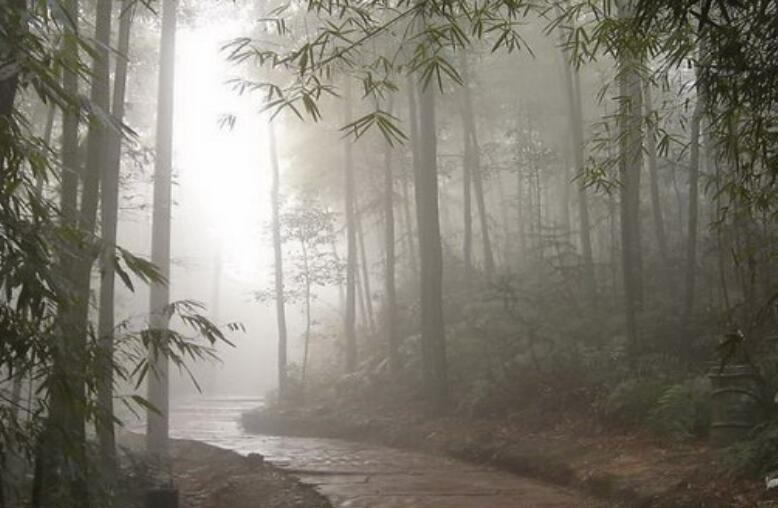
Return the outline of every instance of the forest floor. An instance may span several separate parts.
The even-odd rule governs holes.
[[[243,425],[248,431],[285,435],[324,437],[366,441],[446,455],[496,467],[521,475],[584,491],[617,506],[705,508],[778,507],[778,492],[765,491],[763,480],[734,478],[725,474],[721,468],[722,454],[703,443],[683,444],[663,442],[651,436],[618,432],[598,426],[591,418],[568,416],[549,422],[528,424],[520,418],[502,419],[478,419],[458,417],[428,418],[419,410],[404,409],[327,402],[292,408],[267,408],[244,414]]]
[[[260,455],[254,454],[245,457],[237,453],[195,441],[183,440],[171,440],[170,452],[172,468],[173,484],[179,490],[180,500],[179,508],[264,508],[330,508],[331,504],[311,487],[301,483],[289,475],[264,462]],[[136,451],[141,447],[141,437],[136,435],[122,435],[121,445]]]

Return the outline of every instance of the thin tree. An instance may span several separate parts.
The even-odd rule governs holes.
[[[383,207],[384,217],[384,287],[385,298],[383,319],[384,325],[386,346],[388,350],[389,365],[392,373],[398,374],[400,365],[397,322],[397,302],[395,280],[396,261],[395,256],[395,227],[394,204],[394,177],[392,167],[392,148],[388,143],[384,143],[383,163],[384,183]],[[391,102],[387,110],[392,111]]]
[[[463,206],[463,253],[464,273],[466,281],[469,285],[472,277],[472,193],[471,185],[472,181],[471,168],[472,170],[472,160],[471,145],[468,140],[468,130],[466,124],[464,89],[463,86],[460,99],[460,112],[463,124],[463,143],[464,151],[462,161],[462,184]]]
[[[568,97],[569,115],[571,138],[576,177],[580,176],[584,170],[584,131],[580,84],[580,73],[571,63],[566,61],[564,66],[565,72],[565,78]],[[580,240],[582,249],[584,280],[587,294],[591,301],[595,302],[596,288],[592,247],[587,188],[583,179],[578,178],[578,200]]]
[[[357,359],[356,328],[356,271],[357,257],[355,207],[355,184],[353,154],[353,146],[351,141],[345,142],[344,163],[346,235],[347,239],[346,279],[346,306],[344,318],[345,351],[346,355],[346,372],[355,371]],[[345,100],[344,104],[345,122],[349,124],[352,120],[352,110],[351,83],[347,82],[346,87]]]
[[[435,90],[431,85],[423,87],[419,92],[419,137],[413,140],[419,157],[415,174],[415,188],[417,219],[419,238],[421,290],[421,328],[422,360],[424,391],[434,410],[439,412],[444,410],[448,399],[447,363],[446,356],[445,329],[442,301],[442,279],[443,267],[438,202],[437,145],[435,110]]]
[[[278,333],[278,343],[277,360],[279,401],[286,401],[288,397],[287,350],[288,335],[287,330],[284,291],[284,276],[280,213],[280,171],[277,150],[277,145],[274,126],[271,121],[268,125],[269,134],[270,154],[272,173],[271,199],[272,217],[272,231],[274,255],[274,283],[276,314]]]
[[[360,260],[359,262],[361,273],[360,279],[364,304],[367,327],[371,334],[375,334],[375,322],[371,288],[370,283],[369,266],[365,242],[365,237],[362,222],[364,210],[360,208],[358,197],[354,195],[354,205],[356,208],[355,219]]]
[[[647,164],[649,172],[652,212],[656,238],[662,263],[665,268],[669,265],[669,253],[666,234],[665,232],[658,178],[657,151],[657,130],[655,113],[653,105],[652,92],[652,86],[649,81],[645,81],[643,90],[644,94],[645,112],[649,119],[647,126],[646,141],[646,150]]]
[[[491,278],[495,271],[495,264],[493,251],[490,239],[488,212],[486,206],[480,157],[480,149],[470,87],[470,79],[467,58],[464,52],[460,52],[460,59],[463,99],[463,119],[465,134],[465,164],[469,164],[476,201],[477,209],[479,214],[484,262],[484,267],[487,277]]]
[[[167,307],[170,302],[169,288],[170,266],[170,233],[171,211],[174,88],[174,77],[177,0],[162,0],[162,24],[157,113],[156,150],[154,177],[153,214],[151,259],[164,281],[152,284],[150,294],[150,329],[160,335],[159,346],[150,351],[149,364],[154,368],[148,379],[148,401],[157,411],[147,410],[146,448],[149,452],[163,456],[167,456],[169,427],[169,392],[167,342],[166,334],[169,322]]]
[[[101,259],[101,274],[98,325],[98,331],[103,359],[98,387],[98,399],[103,421],[97,430],[100,443],[101,456],[107,472],[112,477],[116,466],[113,397],[113,365],[115,313],[114,303],[115,285],[115,269],[118,211],[119,181],[121,161],[121,132],[115,127],[108,131],[108,154],[103,168],[101,198],[101,232],[103,243]],[[134,8],[130,0],[122,0],[121,9],[116,63],[111,111],[114,122],[118,125],[122,123],[124,118],[130,32]]]
[[[699,177],[700,155],[700,128],[703,115],[705,102],[702,87],[698,85],[698,92],[695,107],[692,114],[690,129],[689,193],[685,276],[684,309],[682,331],[687,332],[694,313],[697,246],[699,203]],[[688,357],[691,345],[688,339],[688,333],[684,333],[682,338],[681,351]]]
[[[74,442],[79,449],[78,438],[70,440],[69,432],[77,432],[78,422],[68,421],[67,398],[71,384],[69,364],[73,361],[68,341],[77,336],[74,324],[74,308],[73,295],[59,303],[58,319],[61,330],[52,349],[54,354],[53,363],[55,367],[49,390],[49,414],[36,451],[35,473],[32,484],[32,504],[34,508],[53,505],[52,487],[62,480],[59,453],[64,442]],[[78,134],[81,114],[77,103],[73,102],[63,105],[62,115],[60,204],[61,224],[64,228],[75,231],[78,226],[78,176],[80,172],[78,150]],[[65,25],[62,46],[63,61],[62,82],[63,91],[70,97],[77,97],[79,92],[79,81],[77,71],[79,60],[79,49],[77,36],[79,28],[79,0],[68,0],[63,3],[63,8],[70,21]],[[63,277],[71,288],[76,284],[74,267],[79,260],[73,248],[62,248],[60,254],[60,267]],[[19,77],[15,75],[3,82],[3,98],[9,97],[8,116],[11,110]],[[20,2],[19,11],[21,17],[26,8],[25,2]],[[67,498],[59,498],[63,502],[67,503]],[[71,393],[79,393],[74,389]]]
[[[632,49],[626,48],[619,54],[618,64],[619,100],[619,155],[618,160],[621,189],[620,215],[621,221],[622,267],[626,324],[630,357],[634,362],[637,352],[638,339],[637,320],[637,312],[642,304],[642,265],[641,256],[639,199],[640,195],[640,176],[642,164],[642,105],[641,82],[637,69],[639,59],[637,55],[631,53]],[[632,15],[631,6],[620,6],[620,16],[625,17]]]

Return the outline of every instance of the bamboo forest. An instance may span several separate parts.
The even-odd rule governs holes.
[[[778,0],[0,0],[0,508],[549,508],[570,507],[713,508],[778,507]]]

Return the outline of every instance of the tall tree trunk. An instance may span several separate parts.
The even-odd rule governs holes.
[[[488,278],[492,278],[495,271],[494,256],[489,234],[488,213],[486,206],[480,160],[480,150],[470,88],[467,56],[461,51],[460,62],[463,84],[462,88],[463,94],[463,107],[465,131],[465,151],[470,154],[471,175],[480,222],[485,272]]]
[[[119,180],[121,161],[121,133],[111,129],[108,133],[108,153],[106,162],[103,167],[101,201],[101,232],[103,243],[103,249],[101,259],[101,274],[98,331],[103,358],[98,386],[98,401],[104,423],[97,428],[103,465],[112,482],[116,472],[115,436],[113,420],[113,363],[115,318],[114,314],[115,264],[118,217]],[[111,113],[114,120],[118,123],[122,123],[124,118],[130,32],[134,8],[131,4],[131,0],[122,0],[118,45]]]
[[[397,328],[397,308],[395,278],[396,261],[395,256],[395,228],[394,205],[394,177],[392,169],[392,147],[385,141],[384,146],[384,194],[383,198],[384,214],[384,267],[385,271],[384,278],[384,291],[385,295],[383,325],[384,325],[386,346],[388,350],[389,365],[392,373],[396,375],[400,370],[399,347],[399,340]],[[391,102],[388,109],[392,111]]]
[[[665,233],[658,179],[657,150],[656,142],[657,130],[655,122],[657,120],[653,117],[648,124],[648,131],[646,134],[646,148],[647,164],[649,172],[652,209],[655,229],[655,234],[663,267],[667,271],[670,261],[666,235]],[[645,111],[646,115],[653,115],[654,111],[652,102],[652,96],[651,83],[646,81],[644,84],[644,91]],[[667,281],[671,281],[672,277],[667,277]]]
[[[509,200],[506,195],[506,184],[505,186],[503,171],[497,172],[497,191],[499,199],[500,214],[501,218],[502,240],[502,247],[500,251],[502,259],[500,261],[503,266],[509,266],[512,252],[511,240]]]
[[[311,334],[311,288],[310,271],[308,255],[308,250],[304,239],[300,240],[303,257],[303,266],[305,274],[305,292],[304,296],[306,325],[304,339],[304,353],[301,378],[303,386],[305,385],[308,364],[309,350]]]
[[[177,0],[162,0],[162,25],[157,115],[156,152],[154,179],[153,214],[151,259],[166,282],[152,284],[150,295],[150,328],[158,333],[161,340],[158,348],[150,352],[149,364],[155,369],[148,378],[148,400],[157,410],[147,412],[146,447],[149,452],[165,457],[168,453],[169,415],[169,381],[168,377],[169,361],[167,353],[168,341],[167,337],[168,323],[167,307],[170,302],[169,288],[170,280],[170,247],[173,135],[176,21]]]
[[[342,316],[345,305],[345,296],[344,285],[341,277],[338,277],[338,284],[339,306],[339,311]],[[337,247],[337,243],[334,235],[331,242],[331,250],[332,254],[337,266],[341,266],[341,259],[338,252]]]
[[[463,204],[463,223],[464,227],[463,248],[464,276],[468,285],[472,279],[472,188],[471,190],[472,177],[471,173],[473,156],[471,144],[468,139],[468,130],[466,126],[466,119],[464,92],[462,95],[460,109],[463,125],[463,143],[464,151],[462,160]]]
[[[359,251],[361,273],[362,289],[363,290],[366,315],[365,313],[367,328],[372,336],[375,332],[375,324],[374,313],[370,283],[369,266],[366,252],[364,231],[362,225],[362,212],[359,207],[358,197],[355,192],[354,201],[354,205],[356,208],[355,218]]]
[[[443,268],[438,203],[437,148],[435,110],[435,94],[434,89],[432,85],[420,90],[419,111],[419,137],[414,140],[419,158],[416,165],[415,184],[416,205],[421,266],[421,332],[423,379],[425,393],[433,409],[439,412],[443,411],[448,401],[448,391],[445,328],[442,301],[442,276]]]
[[[357,248],[355,211],[355,182],[353,162],[353,146],[351,141],[347,141],[345,147],[344,177],[345,181],[345,205],[347,248],[346,273],[346,306],[344,327],[346,358],[346,371],[351,372],[355,371],[357,360],[356,325],[356,280]],[[345,112],[345,121],[349,124],[352,120],[352,102],[351,83],[347,81],[346,85]]]
[[[355,289],[357,297],[359,324],[363,332],[368,331],[369,334],[370,326],[366,305],[364,287],[362,283],[362,279],[360,274],[359,267],[360,264],[358,260],[355,270]]]
[[[53,133],[54,121],[57,110],[57,106],[52,103],[48,108],[43,135],[43,142],[45,146],[50,146]],[[43,174],[36,175],[35,192],[36,199],[41,200],[44,198],[44,188],[46,177],[47,176]]]
[[[416,244],[412,218],[411,217],[411,199],[409,189],[409,178],[404,173],[402,181],[403,187],[403,208],[406,227],[406,235],[408,251],[408,260],[412,276],[417,277],[419,273]],[[411,139],[418,139],[419,124],[418,111],[416,96],[416,87],[412,75],[407,76],[406,86],[408,98],[409,119]],[[418,148],[414,143],[411,143],[412,167],[412,178],[415,178],[416,168],[419,159]]]
[[[268,123],[272,178],[271,197],[272,219],[272,231],[274,255],[275,299],[278,336],[277,364],[278,376],[278,392],[280,401],[287,401],[288,397],[287,350],[287,343],[288,339],[285,306],[283,259],[280,214],[280,170],[277,151],[277,144],[274,124]]]
[[[527,250],[526,229],[524,215],[524,176],[522,171],[523,167],[516,167],[516,214],[517,228],[516,257],[515,261],[518,268],[521,264],[522,259],[525,255]]]
[[[704,99],[698,87],[698,94],[691,120],[689,178],[689,202],[686,253],[685,280],[685,290],[683,324],[682,328],[684,333],[681,338],[680,351],[689,358],[690,347],[689,326],[694,312],[698,222],[699,204],[698,196],[699,192],[700,127],[704,109]]]
[[[642,163],[642,105],[641,82],[637,69],[638,62],[635,55],[621,54],[619,61],[619,85],[621,98],[619,108],[619,138],[620,142],[619,169],[621,184],[621,225],[622,263],[625,309],[629,353],[632,361],[636,360],[638,343],[637,312],[642,304],[642,266],[640,247],[640,226],[639,203],[640,175]],[[631,7],[622,5],[620,15],[625,18],[632,15]]]
[[[584,132],[582,103],[580,85],[580,75],[576,68],[572,70],[573,96],[572,103],[574,114],[573,136],[575,145],[575,162],[578,181],[578,196],[580,236],[584,266],[584,280],[589,297],[596,301],[596,285],[591,235],[591,228],[588,198],[588,192],[583,179],[580,177],[584,170]]]
[[[58,502],[68,503],[66,486],[59,483],[66,481],[61,467],[64,442],[78,442],[68,435],[79,426],[68,415],[68,394],[77,392],[71,389],[72,380],[70,366],[73,361],[73,351],[69,343],[75,336],[75,297],[73,289],[76,285],[74,268],[78,261],[74,246],[69,245],[61,250],[60,268],[68,286],[68,298],[59,304],[58,319],[59,330],[54,345],[54,367],[48,393],[49,403],[49,413],[43,433],[36,447],[36,455],[32,494],[32,507],[37,508],[47,508],[56,506]],[[67,104],[62,111],[61,167],[60,208],[62,226],[74,231],[78,226],[78,176],[79,172],[78,137],[80,112],[76,104]],[[66,25],[62,46],[63,57],[70,65],[63,66],[62,79],[63,90],[69,97],[76,98],[79,92],[79,81],[75,69],[79,59],[79,50],[76,36],[79,24],[79,9],[78,0],[68,0],[62,5],[70,20]],[[13,89],[8,91],[11,97],[8,113],[12,110],[16,81],[3,84],[7,87],[14,85]],[[62,493],[62,497],[55,495],[58,491]]]

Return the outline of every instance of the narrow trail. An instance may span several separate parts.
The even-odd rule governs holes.
[[[312,485],[337,508],[525,508],[591,507],[599,505],[577,493],[551,485],[492,469],[452,459],[374,445],[333,439],[297,438],[249,434],[244,432],[239,423],[240,413],[261,404],[261,400],[245,398],[202,399],[178,405],[171,412],[171,437],[196,440],[243,454],[261,453],[268,462],[296,476],[304,483]]]

